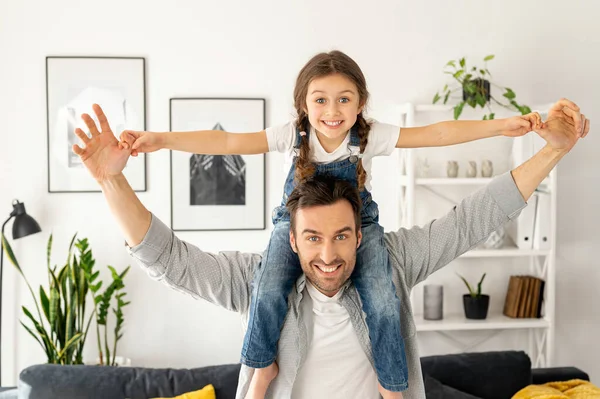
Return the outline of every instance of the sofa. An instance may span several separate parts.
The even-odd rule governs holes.
[[[521,351],[502,351],[500,352],[484,352],[422,357],[421,362],[427,399],[436,399],[440,398],[451,399],[509,399],[520,390],[531,384],[543,384],[549,382],[579,379],[590,381],[587,373],[575,367],[531,368],[531,361],[527,354]]]
[[[28,367],[20,373],[18,387],[0,392],[0,398],[25,399],[102,399],[170,397],[200,389],[209,383],[214,385],[217,399],[234,398],[240,365],[236,364],[219,365],[192,369],[159,369],[134,367],[70,366],[41,364]],[[589,381],[589,375],[574,367],[532,369],[529,357],[523,351],[500,351],[421,357],[427,399],[464,399],[507,399],[529,384],[540,384],[552,381],[564,381],[577,378]]]

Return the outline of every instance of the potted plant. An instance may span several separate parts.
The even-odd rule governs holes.
[[[489,306],[489,295],[485,295],[481,293],[481,287],[486,274],[484,273],[477,286],[477,291],[474,290],[464,277],[459,276],[467,286],[469,293],[464,295],[463,296],[463,302],[465,315],[467,319],[486,319]]]
[[[109,265],[113,282],[101,293],[102,281],[97,281],[100,272],[94,270],[95,261],[87,239],[76,240],[76,234],[72,237],[65,264],[57,272],[57,266],[50,267],[53,238],[50,234],[46,250],[47,260],[48,290],[40,286],[38,299],[17,260],[5,236],[1,233],[0,238],[8,258],[23,278],[33,298],[36,311],[34,315],[26,306],[22,307],[23,313],[29,321],[29,326],[21,321],[21,324],[43,349],[47,358],[47,363],[56,364],[83,364],[83,350],[92,320],[96,320],[97,340],[100,359],[100,364],[115,365],[118,359],[116,356],[117,342],[122,336],[121,332],[124,320],[122,310],[130,302],[124,302],[123,281],[129,267],[119,274]],[[106,321],[112,297],[116,298],[116,308],[112,308],[116,321],[114,344],[111,357],[106,329]],[[92,293],[93,309],[86,321],[86,307],[88,292]],[[104,325],[104,336],[100,335],[99,325]],[[79,256],[73,254],[73,247],[78,248]],[[102,358],[105,353],[106,361]]]
[[[111,272],[112,282],[102,293],[98,293],[101,283],[92,288],[95,306],[94,314],[96,315],[97,344],[99,356],[96,362],[100,365],[121,366],[127,366],[131,364],[130,359],[117,356],[117,343],[123,337],[122,330],[124,322],[123,307],[127,306],[130,302],[126,302],[122,299],[126,294],[123,290],[125,286],[123,280],[129,270],[129,266],[119,274],[112,266],[108,266]],[[113,332],[113,339],[112,358],[109,343],[107,320],[109,315],[108,311],[114,297],[115,306],[112,310],[115,317],[115,326]],[[100,326],[103,326],[103,339],[100,330]]]
[[[452,60],[447,63],[444,68],[444,73],[451,75],[454,80],[458,82],[458,86],[453,88],[446,84],[441,93],[437,92],[433,99],[433,105],[443,98],[443,104],[446,104],[453,92],[461,91],[461,99],[454,107],[454,119],[457,120],[460,116],[466,104],[475,109],[479,106],[488,109],[489,113],[484,115],[483,119],[494,119],[495,115],[491,107],[492,102],[499,106],[506,108],[512,111],[520,112],[523,115],[530,113],[531,109],[526,105],[521,105],[516,102],[516,95],[512,89],[500,86],[494,83],[490,80],[491,74],[487,66],[487,62],[494,59],[494,55],[488,55],[483,59],[484,63],[483,67],[474,66],[468,67],[464,57],[457,60]],[[493,96],[491,92],[491,86],[495,86],[505,92],[502,95],[507,103],[503,103]]]

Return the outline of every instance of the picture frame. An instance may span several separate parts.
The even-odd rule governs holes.
[[[102,191],[97,183],[72,149],[73,143],[83,147],[81,140],[73,133],[78,126],[89,136],[89,130],[81,118],[81,114],[86,113],[99,125],[91,104],[98,103],[106,115],[114,135],[118,139],[124,129],[139,130],[146,130],[146,95],[145,58],[141,57],[62,56],[46,56],[47,147],[48,165],[48,193],[94,193]],[[123,173],[136,193],[147,191],[146,154],[140,154],[136,157],[130,157]]]
[[[265,154],[247,155],[202,155],[179,151],[170,151],[171,195],[171,228],[175,231],[259,230],[265,230],[266,189],[265,182]],[[259,132],[265,129],[266,109],[264,98],[199,98],[181,97],[170,99],[170,132],[179,132],[199,130],[220,130],[237,133]]]

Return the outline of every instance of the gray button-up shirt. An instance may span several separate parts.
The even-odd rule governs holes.
[[[414,286],[442,267],[481,242],[502,225],[517,216],[526,204],[515,184],[511,174],[507,172],[464,199],[443,217],[432,221],[421,227],[403,228],[397,231],[385,233],[385,239],[393,269],[393,279],[398,297],[403,305],[401,311],[401,325],[409,371],[409,389],[403,393],[405,399],[425,398],[423,379],[417,345],[415,325],[410,304],[410,292]],[[260,254],[233,252],[208,253],[176,237],[171,229],[152,214],[151,225],[143,241],[138,245],[129,249],[130,253],[152,278],[159,280],[174,289],[239,313],[247,326],[253,274],[262,259]],[[267,398],[289,398],[299,369],[305,360],[308,348],[308,336],[301,306],[306,277],[301,276],[289,296],[289,308],[279,340],[277,360],[280,372],[267,391]],[[373,364],[369,336],[359,297],[352,283],[348,281],[341,296],[341,303],[348,311],[360,343],[369,361]],[[244,398],[252,375],[252,369],[242,365],[237,392],[237,398]]]

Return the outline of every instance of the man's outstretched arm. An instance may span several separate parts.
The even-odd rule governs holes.
[[[589,122],[583,116],[583,131],[577,131],[572,117],[558,111],[549,115],[549,119],[538,132],[547,141],[547,145],[530,159],[510,172],[496,178],[488,185],[464,199],[447,214],[443,217],[432,221],[424,226],[417,226],[386,234],[387,243],[391,257],[395,259],[394,265],[404,269],[403,273],[410,288],[487,238],[493,232],[510,220],[516,218],[534,191],[557,163],[569,152],[578,140],[589,132]],[[576,117],[581,117],[577,111]]]
[[[81,115],[90,132],[90,137],[78,128],[75,132],[80,139],[83,147],[75,143],[72,150],[79,156],[93,178],[99,183],[111,212],[119,225],[129,247],[132,255],[151,277],[163,281],[172,288],[209,301],[233,311],[244,311],[249,305],[249,283],[254,268],[261,258],[257,255],[235,252],[214,254],[208,253],[177,238],[170,229],[147,210],[135,193],[122,173],[131,152],[119,146],[117,141],[102,110],[97,104],[93,108],[100,124],[100,129],[88,114]]]
[[[119,224],[128,244],[130,254],[152,279],[161,281],[174,290],[187,294],[197,299],[203,299],[232,311],[241,312],[248,308],[250,294],[248,288],[254,266],[260,262],[260,256],[253,254],[246,254],[238,252],[224,252],[216,254],[204,252],[197,247],[178,238],[173,231],[146,209],[122,174],[115,177],[107,179],[100,183],[103,192],[111,210]]]
[[[123,174],[119,173],[118,175],[110,176],[99,182],[100,186],[110,210],[120,227],[128,246],[132,247],[141,243],[150,226],[152,216],[150,212],[141,202],[128,182]]]

